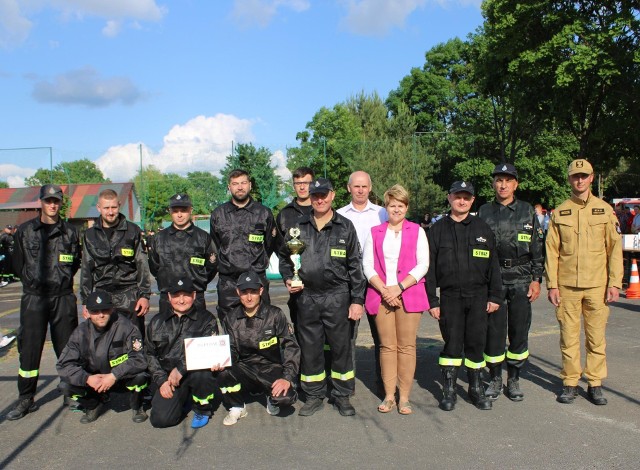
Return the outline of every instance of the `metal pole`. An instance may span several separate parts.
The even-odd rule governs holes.
[[[322,138],[323,142],[323,146],[324,160],[324,178],[327,178],[327,165],[326,146],[326,138],[324,137]]]
[[[140,171],[140,193],[142,201],[141,210],[141,220],[142,230],[145,230],[146,226],[146,220],[145,197],[143,189],[143,175],[142,152],[142,144],[139,144]]]
[[[53,184],[53,160],[52,151],[52,147],[48,147],[50,156],[50,183]]]

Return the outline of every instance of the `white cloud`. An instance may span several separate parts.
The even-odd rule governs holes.
[[[47,103],[56,103],[68,105],[82,105],[90,107],[105,107],[118,102],[127,105],[131,105],[146,98],[146,94],[140,91],[128,77],[100,77],[97,71],[89,66],[85,67],[56,76],[52,82],[42,80],[35,83],[33,88],[32,95],[38,102]]]
[[[135,29],[139,29],[138,21],[159,22],[167,13],[167,7],[157,4],[156,0],[31,0],[27,1],[11,0],[0,0],[0,48],[7,48],[18,45],[26,40],[32,28],[32,22],[29,17],[37,14],[44,10],[52,10],[60,14],[66,20],[82,20],[86,17],[95,17],[105,19],[106,23],[102,30],[103,34],[110,37],[117,35],[121,30],[124,21],[131,20],[130,26]]]
[[[286,166],[287,161],[285,153],[281,150],[276,150],[271,157],[271,164],[276,167],[275,173],[279,176],[285,181],[289,181],[291,178],[291,172]]]
[[[23,15],[17,0],[0,0],[0,48],[6,49],[23,42],[28,36],[32,27],[32,22]]]
[[[263,27],[267,26],[280,8],[287,8],[297,12],[301,12],[310,8],[310,0],[235,0],[231,16],[240,24],[245,27],[256,25]]]
[[[81,19],[85,16],[93,16],[110,19],[117,18],[129,18],[155,22],[160,21],[167,11],[166,7],[157,5],[156,0],[50,0],[49,3],[51,8],[62,12],[63,14],[77,17]]]
[[[104,25],[106,26],[102,29],[102,33],[106,36],[110,37],[114,37],[118,35],[122,28],[122,21],[110,20]]]
[[[207,171],[216,174],[225,166],[227,156],[231,153],[232,143],[247,143],[255,139],[251,129],[254,121],[220,113],[212,117],[198,116],[183,124],[175,125],[164,138],[163,148],[156,152],[143,145],[142,150],[142,166],[152,165],[165,173],[172,172],[184,175],[193,171]],[[140,169],[140,144],[131,143],[123,145],[111,147],[106,153],[96,160],[96,164],[106,176],[117,182],[129,181]],[[286,159],[282,151],[277,151],[271,159],[278,167],[278,174],[286,178],[291,177],[286,168]]]
[[[19,167],[19,166],[12,164],[0,164],[0,180],[6,180],[10,187],[24,187],[24,179],[34,175],[37,169]]]
[[[391,29],[404,27],[406,19],[418,8],[423,8],[430,3],[436,3],[444,8],[459,5],[473,5],[480,7],[482,0],[340,0],[346,7],[347,13],[342,22],[343,26],[352,33],[361,35],[382,36],[388,33]]]

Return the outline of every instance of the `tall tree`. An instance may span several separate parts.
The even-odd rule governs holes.
[[[175,185],[159,170],[151,164],[137,173],[133,180],[138,197],[144,213],[142,221],[145,227],[156,227],[160,225],[163,219],[168,218],[168,203],[170,198],[175,192]]]
[[[213,209],[227,200],[227,194],[226,186],[222,180],[216,176],[206,171],[196,171],[188,173],[186,179],[188,183],[188,193],[192,199],[194,214],[209,214]]]
[[[536,0],[525,2],[514,0],[488,0],[483,3],[484,29],[487,57],[493,57],[490,80],[508,87],[516,112],[553,120],[554,128],[572,135],[578,146],[574,156],[589,157],[597,170],[602,171],[614,166],[621,157],[635,158],[640,148],[640,122],[637,118],[639,98],[638,80],[640,63],[638,49],[640,37],[640,4],[636,1],[593,0],[576,2]]]
[[[95,163],[85,158],[84,159],[68,162],[62,162],[56,165],[51,172],[49,169],[39,168],[33,176],[25,179],[25,186],[39,186],[50,183],[61,184],[107,183],[111,181],[103,176],[104,175]]]
[[[234,169],[242,169],[248,172],[251,178],[252,186],[252,190],[251,194],[253,198],[271,209],[279,205],[282,201],[284,197],[284,184],[280,176],[275,173],[276,167],[271,162],[272,151],[264,147],[257,148],[252,144],[239,144],[234,148],[234,153],[228,156],[226,164],[221,172],[225,187],[230,172]]]

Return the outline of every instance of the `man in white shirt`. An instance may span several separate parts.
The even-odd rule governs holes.
[[[369,196],[372,189],[372,185],[370,175],[363,171],[356,171],[350,175],[347,186],[348,191],[351,195],[351,202],[347,205],[337,210],[337,212],[350,220],[355,227],[361,251],[364,246],[366,239],[370,236],[371,228],[375,226],[379,225],[388,220],[386,209],[378,205],[374,204],[369,200]],[[374,344],[376,373],[376,382],[378,387],[382,392],[382,382],[379,357],[380,353],[380,343],[374,317],[366,314],[369,324]],[[356,321],[352,341],[354,372],[356,363],[355,357],[357,333],[359,321]]]

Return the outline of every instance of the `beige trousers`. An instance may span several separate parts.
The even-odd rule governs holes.
[[[381,373],[386,395],[394,395],[397,387],[401,398],[408,399],[413,383],[416,365],[416,337],[422,313],[406,313],[402,307],[394,308],[382,303],[375,320],[380,340],[380,355]]]
[[[560,344],[562,355],[562,366],[561,377],[565,386],[577,386],[583,372],[590,386],[600,386],[602,380],[607,376],[605,331],[610,309],[605,302],[607,287],[587,288],[577,288],[560,286],[559,291],[561,299],[560,305],[556,310],[556,316],[560,326]],[[584,370],[581,362],[580,339],[580,331],[582,318],[584,322],[586,358]]]

